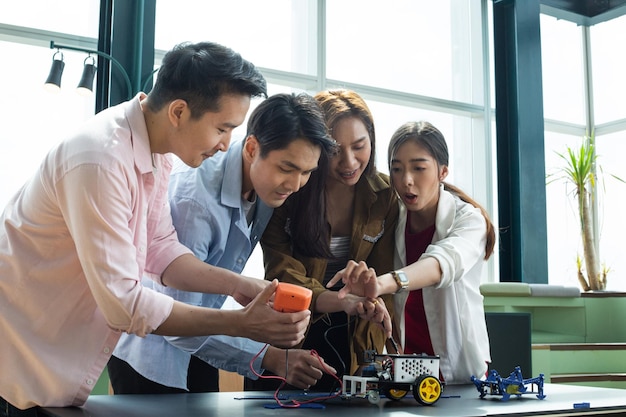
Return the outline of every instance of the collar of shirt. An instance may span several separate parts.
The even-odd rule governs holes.
[[[130,103],[133,108],[132,111],[127,112],[128,122],[131,128],[131,132],[135,132],[131,138],[135,162],[135,165],[142,174],[152,173],[154,168],[158,168],[158,158],[153,160],[153,156],[151,151],[148,133],[143,111],[141,105],[141,101],[146,97],[146,93],[138,93]]]

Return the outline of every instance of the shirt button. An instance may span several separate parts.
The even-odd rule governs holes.
[[[109,347],[105,347],[103,350],[103,352],[107,354],[110,353],[110,349]]]
[[[86,380],[86,382],[88,385],[92,385],[94,384],[94,380],[90,378]]]

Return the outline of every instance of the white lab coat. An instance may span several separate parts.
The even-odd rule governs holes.
[[[424,306],[434,353],[440,356],[440,369],[446,384],[460,384],[471,383],[471,376],[484,377],[490,360],[489,342],[484,315],[483,298],[479,290],[484,261],[486,234],[486,223],[479,209],[461,200],[442,188],[437,209],[435,231],[432,242],[421,257],[433,257],[437,259],[442,271],[441,282],[436,286],[423,288]],[[396,250],[394,258],[394,265],[397,270],[406,265],[405,227],[407,210],[404,204],[400,204],[400,213],[396,234]],[[405,346],[404,309],[408,295],[407,291],[398,293],[394,297],[396,327],[400,334],[400,342]]]

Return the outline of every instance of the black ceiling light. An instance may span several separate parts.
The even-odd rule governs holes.
[[[48,77],[45,82],[44,87],[48,90],[52,92],[58,92],[60,89],[61,79],[65,64],[63,60],[63,54],[61,51],[57,50],[53,56],[52,65]]]
[[[84,61],[84,67],[82,75],[77,88],[78,93],[85,96],[91,94],[93,91],[93,84],[95,76],[97,69],[95,59],[91,54]]]
[[[94,55],[104,58],[113,64],[119,71],[126,85],[127,91],[127,99],[130,99],[135,94],[128,74],[122,64],[112,56],[106,53],[96,50],[74,46],[57,44],[51,40],[49,48],[58,50],[53,56],[53,64],[45,86],[52,91],[58,91],[60,88],[61,78],[64,66],[63,55],[60,49],[83,52],[90,55],[84,61],[84,67],[81,79],[78,85],[77,91],[82,94],[88,94],[93,91],[93,84],[97,69]]]

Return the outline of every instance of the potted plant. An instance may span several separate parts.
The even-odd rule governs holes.
[[[558,180],[562,180],[573,186],[573,193],[577,201],[580,229],[583,246],[584,272],[583,271],[583,260],[577,255],[578,280],[584,291],[606,289],[608,268],[600,265],[599,250],[599,233],[593,220],[593,213],[594,201],[597,190],[597,178],[596,169],[597,155],[595,151],[595,139],[593,134],[584,136],[580,149],[573,149],[568,146],[564,154],[556,153],[564,161],[564,165],[551,175],[552,179],[548,183]],[[614,176],[618,181],[625,182]]]

